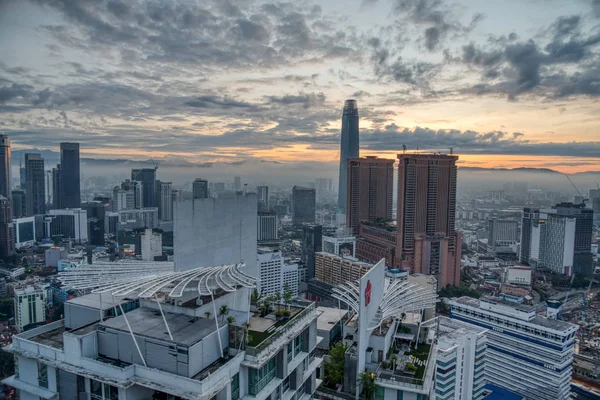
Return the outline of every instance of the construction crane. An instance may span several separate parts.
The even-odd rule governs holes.
[[[563,174],[567,179],[573,187],[578,195],[582,198],[583,203],[587,202],[589,199],[586,198],[580,191],[572,181],[568,174]]]
[[[150,157],[150,159],[152,162],[154,166],[154,170],[157,171],[159,167],[159,163],[154,160],[153,157]]]

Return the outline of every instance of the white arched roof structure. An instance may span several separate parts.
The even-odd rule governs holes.
[[[379,326],[385,320],[391,317],[401,318],[402,313],[413,312],[420,312],[425,309],[434,307],[437,300],[437,294],[433,288],[421,286],[406,280],[402,280],[393,278],[385,278],[384,290],[384,294],[375,316],[367,328],[368,331],[372,331]],[[361,299],[359,287],[359,281],[343,283],[333,288],[333,297],[347,304],[357,313],[359,313]]]
[[[114,263],[108,263],[100,265],[84,265],[66,269],[58,274],[58,279],[66,286],[76,289],[91,289],[93,293],[106,293],[115,296],[122,296],[148,298],[161,294],[174,298],[182,297],[184,291],[195,290],[201,295],[211,295],[216,289],[221,289],[227,292],[234,292],[238,286],[250,288],[256,288],[256,279],[246,274],[242,270],[246,265],[242,263],[205,268],[204,267],[183,271],[174,271],[172,263]]]

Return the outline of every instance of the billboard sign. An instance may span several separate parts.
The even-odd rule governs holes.
[[[365,369],[366,361],[366,350],[369,344],[369,340],[371,332],[378,324],[375,318],[384,295],[385,279],[385,259],[382,259],[365,274],[359,281],[360,305],[358,319],[358,374],[362,373]],[[357,391],[361,389],[357,385]]]

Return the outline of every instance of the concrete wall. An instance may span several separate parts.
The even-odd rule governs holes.
[[[211,267],[217,265],[238,263],[243,260],[247,266],[246,271],[249,275],[257,276],[256,264],[257,234],[257,198],[255,194],[227,197],[198,199],[176,202],[174,216],[174,241],[175,269],[179,271],[187,270],[199,267]]]

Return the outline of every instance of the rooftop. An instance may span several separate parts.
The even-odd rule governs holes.
[[[190,346],[200,341],[210,334],[216,331],[216,327],[214,319],[197,318],[181,314],[165,313],[165,317],[169,326],[174,342],[184,346]],[[139,308],[125,314],[134,334],[138,335],[166,341],[171,341],[162,318],[160,312],[149,308]],[[123,315],[109,319],[99,324],[102,327],[115,329],[125,332],[129,334],[127,323]]]
[[[447,351],[456,346],[463,337],[468,334],[474,334],[479,335],[485,333],[486,329],[478,327],[474,325],[465,323],[445,317],[439,317],[439,324],[438,347],[439,351]]]
[[[68,301],[69,304],[75,304],[81,306],[90,308],[96,310],[100,310],[101,307],[103,311],[104,310],[108,310],[116,306],[129,302],[130,300],[126,298],[120,298],[108,295],[105,295],[100,298],[100,294],[89,294],[84,296],[74,298]]]
[[[486,384],[484,387],[485,393],[487,393],[483,399],[484,400],[522,400],[525,398],[508,390],[498,386],[491,384]]]
[[[347,315],[348,311],[336,308],[324,307],[317,307],[317,311],[319,315],[317,319],[317,330],[329,331],[330,330]]]

